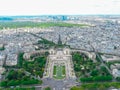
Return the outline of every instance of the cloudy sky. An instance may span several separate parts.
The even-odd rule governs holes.
[[[82,14],[120,14],[120,0],[0,0],[0,15],[40,15],[53,14],[51,15],[58,14],[79,14],[77,15]]]

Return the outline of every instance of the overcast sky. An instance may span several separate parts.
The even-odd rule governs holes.
[[[0,15],[44,15],[53,14],[51,15],[58,14],[78,14],[76,15],[83,14],[120,14],[120,0],[0,0]]]

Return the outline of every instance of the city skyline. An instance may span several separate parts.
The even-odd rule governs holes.
[[[116,15],[120,14],[119,9],[120,11],[120,0],[90,0],[92,1],[84,0],[85,1],[81,0],[73,0],[75,1],[71,0],[72,1],[67,0],[63,1],[65,0],[51,0],[51,2],[48,0],[45,1],[41,0],[42,1],[36,0],[37,1],[31,0],[24,0],[26,1],[20,0],[22,1],[14,0],[10,1],[6,0],[0,0],[0,8],[1,6],[0,11],[0,16],[4,16],[4,15],[8,16],[21,15],[90,15],[88,14],[93,15],[101,14],[101,15],[105,14],[109,14]]]

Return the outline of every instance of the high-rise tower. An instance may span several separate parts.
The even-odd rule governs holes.
[[[58,44],[58,45],[62,45],[62,43],[60,34],[59,33]]]

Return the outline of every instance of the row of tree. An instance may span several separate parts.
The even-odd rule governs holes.
[[[112,76],[108,75],[110,76],[101,76],[89,77],[80,78],[80,81],[83,82],[93,82],[106,81],[111,81],[112,80]]]
[[[23,80],[24,79],[21,80],[6,80],[1,82],[0,85],[2,87],[14,86],[21,85],[26,85],[37,84],[41,84],[43,82],[35,79]]]
[[[75,86],[70,89],[71,90],[109,90],[110,87],[119,88],[120,88],[120,82],[103,82],[99,83],[89,83],[83,84],[80,86]],[[110,88],[110,90],[111,90],[111,89]]]
[[[13,88],[4,88],[4,90],[35,90],[35,87],[30,88],[28,87],[24,88],[20,87],[15,87]],[[0,90],[2,90],[1,88]]]

